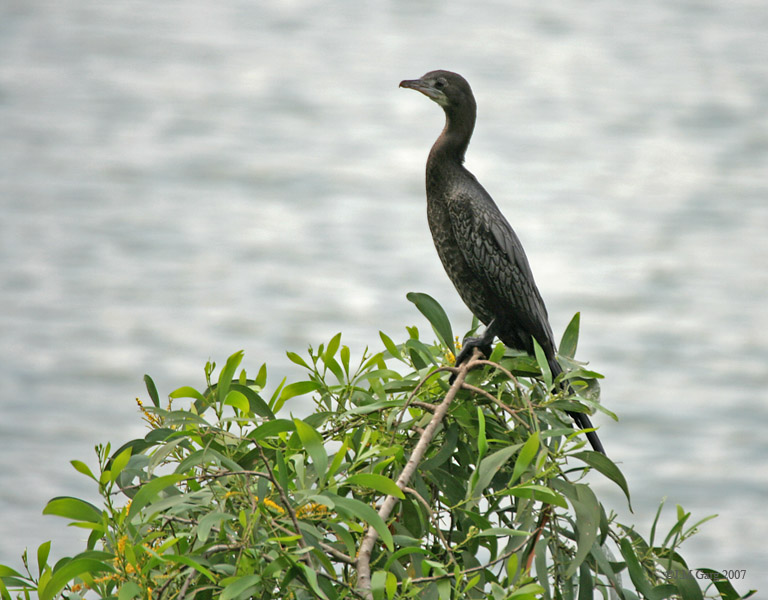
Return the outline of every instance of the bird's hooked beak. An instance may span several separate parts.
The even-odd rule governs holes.
[[[420,92],[431,99],[441,104],[444,94],[422,79],[415,80],[404,80],[400,82],[399,87],[413,89]]]

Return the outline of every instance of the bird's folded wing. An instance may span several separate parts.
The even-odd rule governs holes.
[[[470,196],[454,198],[449,207],[451,222],[459,248],[471,269],[483,280],[484,285],[506,304],[505,309],[511,313],[508,318],[528,337],[533,336],[543,347],[553,342],[546,309],[535,283],[531,269],[521,243],[512,228],[496,206],[491,204],[478,206]]]

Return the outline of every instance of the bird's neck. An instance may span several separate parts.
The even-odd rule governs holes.
[[[427,166],[428,170],[437,169],[437,170],[461,168],[474,128],[476,114],[473,106],[471,110],[466,110],[462,112],[454,111],[449,108],[445,109],[446,120],[444,129],[432,147],[429,157]]]

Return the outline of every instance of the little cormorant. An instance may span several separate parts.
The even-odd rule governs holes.
[[[419,79],[402,81],[399,86],[419,91],[442,107],[446,117],[444,129],[430,151],[426,167],[426,185],[428,222],[438,254],[447,273],[465,304],[486,327],[482,337],[466,339],[455,364],[468,358],[476,346],[488,357],[493,340],[496,336],[509,347],[534,354],[533,338],[543,348],[553,379],[563,371],[556,357],[556,348],[546,309],[533,277],[525,252],[516,234],[491,197],[472,174],[463,166],[464,156],[474,129],[476,117],[476,102],[468,82],[461,75],[448,71],[438,70],[427,73]],[[592,429],[592,424],[587,414],[569,411],[570,415],[581,429]],[[594,450],[606,454],[595,431],[589,431],[587,437]]]

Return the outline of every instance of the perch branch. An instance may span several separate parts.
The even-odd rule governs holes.
[[[396,484],[400,490],[405,490],[418,465],[421,461],[440,424],[446,416],[451,403],[460,389],[468,372],[477,365],[477,357],[482,354],[476,348],[471,358],[458,369],[454,369],[456,377],[441,403],[437,407],[429,423],[422,433],[409,459],[397,480]],[[361,594],[368,600],[372,599],[370,562],[373,548],[378,538],[378,534],[374,528],[369,526],[359,548],[357,560],[358,581],[357,586]],[[397,501],[397,497],[388,495],[377,513],[385,522],[389,517]],[[416,388],[418,390],[421,384],[441,369],[430,373]]]

